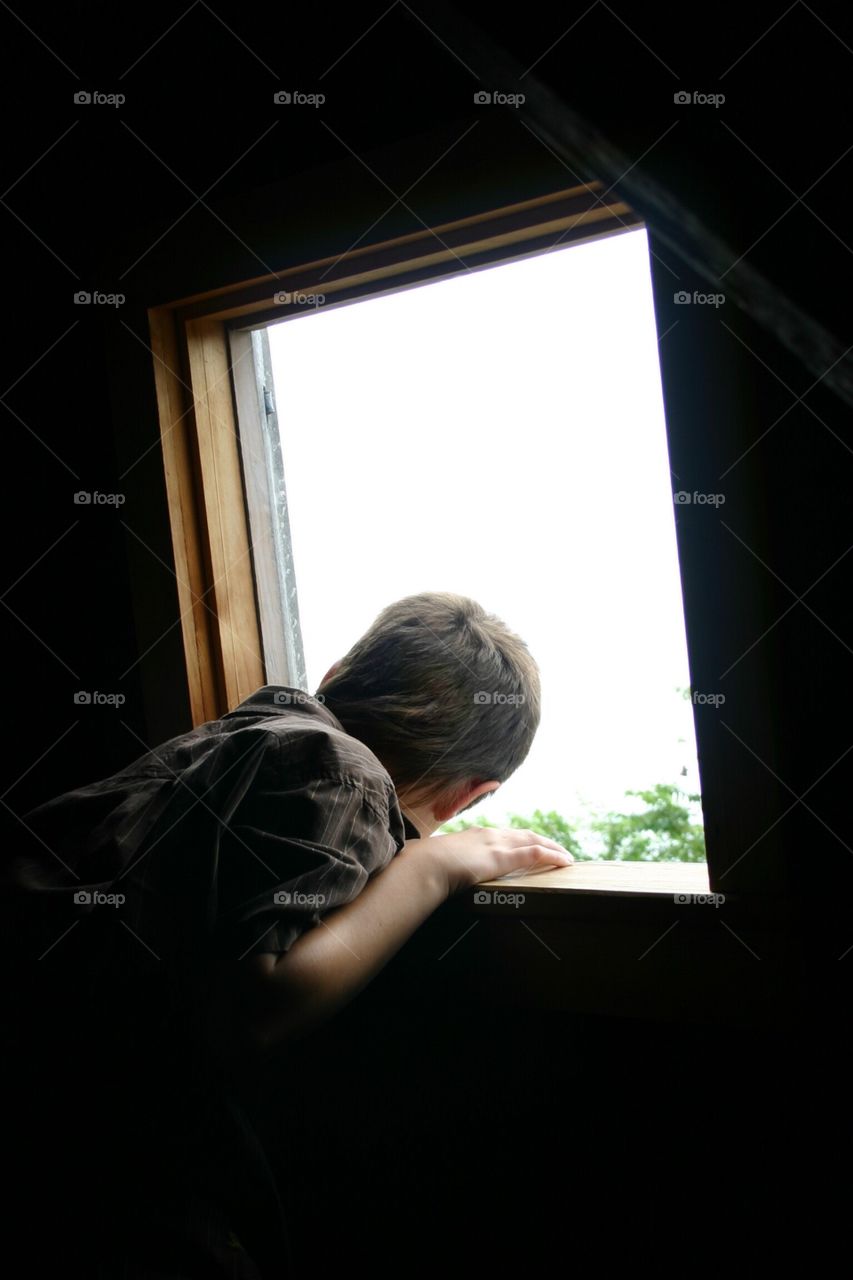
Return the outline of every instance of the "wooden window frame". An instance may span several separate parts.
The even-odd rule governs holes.
[[[590,182],[355,249],[148,309],[158,411],[192,721],[194,725],[220,717],[266,683],[296,683],[281,677],[288,664],[283,652],[277,653],[275,679],[268,679],[269,621],[264,619],[263,594],[271,582],[270,551],[266,547],[257,565],[253,556],[237,412],[240,373],[234,371],[231,336],[305,313],[299,302],[276,302],[276,294],[324,294],[326,306],[343,305],[474,270],[644,227],[646,222],[617,195],[601,196],[603,183]],[[512,882],[514,889],[524,889],[540,910],[545,895],[589,900],[597,896],[673,901],[674,894],[710,895],[709,864],[592,863],[567,872],[553,872]],[[507,881],[492,883],[485,888],[509,889]],[[252,393],[243,382],[242,399]]]
[[[266,666],[239,447],[234,376],[229,350],[229,330],[258,327],[303,313],[299,303],[275,303],[276,293],[324,294],[327,306],[340,305],[550,249],[559,237],[560,247],[642,227],[642,221],[619,197],[600,198],[601,183],[588,183],[382,242],[357,247],[337,258],[329,257],[148,310],[158,413],[193,725],[221,716],[266,682]]]

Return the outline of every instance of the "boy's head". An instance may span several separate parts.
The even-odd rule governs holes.
[[[500,620],[469,598],[443,591],[411,595],[388,606],[345,656],[330,669],[317,691],[348,733],[365,743],[383,763],[407,804],[435,806],[435,815],[457,813],[476,788],[482,788],[472,803],[510,777],[527,756],[540,720],[539,669],[523,641]]]

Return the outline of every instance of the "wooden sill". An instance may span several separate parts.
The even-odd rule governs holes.
[[[659,863],[604,861],[578,861],[570,867],[515,874],[479,884],[475,890],[492,893],[523,891],[525,895],[549,895],[582,894],[655,897],[672,900],[675,895],[707,895],[711,894],[707,863]]]

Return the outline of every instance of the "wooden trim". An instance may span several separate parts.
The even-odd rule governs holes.
[[[179,335],[175,315],[168,307],[148,311],[154,366],[155,384],[175,566],[192,719],[194,726],[217,716],[221,705],[221,686],[216,669],[212,614],[205,607],[206,583],[210,580],[206,569],[194,425],[188,404],[187,385],[181,374]]]
[[[524,258],[636,229],[641,223],[614,222],[610,217],[585,220],[583,226],[573,227],[571,236],[564,239],[554,235],[554,231],[505,235],[488,240],[481,240],[455,250],[424,254],[420,257],[394,263],[384,262],[378,266],[331,282],[321,274],[308,277],[305,270],[278,277],[272,297],[267,284],[264,297],[248,306],[234,307],[220,313],[232,329],[262,327],[304,314],[305,306],[300,303],[283,304],[274,300],[281,291],[313,295],[322,294],[324,311],[369,297],[380,297],[405,289],[481,270],[492,266],[514,262]]]
[[[216,294],[203,293],[173,304],[187,320],[205,315],[222,319],[250,318],[273,309],[276,319],[288,313],[286,307],[276,305],[275,295],[282,291],[320,292],[332,298],[356,287],[393,280],[417,269],[437,275],[443,265],[451,270],[466,270],[491,257],[510,257],[509,249],[561,247],[642,225],[642,219],[619,199],[602,200],[595,190],[597,183],[464,219],[310,262],[286,265],[272,274],[226,288]]]
[[[207,528],[207,543],[212,579],[206,591],[216,615],[219,666],[226,709],[231,709],[266,682],[240,459],[227,336],[222,322],[207,319],[188,322],[185,331],[201,477],[201,496]]]
[[[361,244],[340,255],[310,262],[283,264],[280,271],[149,309],[151,344],[155,357],[155,383],[193,725],[222,716],[267,682],[261,623],[235,405],[235,384],[227,328],[256,326],[302,313],[300,305],[276,305],[277,292],[322,292],[333,305],[531,253],[544,251],[640,226],[643,221],[616,196],[600,198],[602,183],[593,182],[481,213],[383,242]]]

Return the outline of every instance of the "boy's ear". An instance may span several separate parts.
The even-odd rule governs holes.
[[[340,659],[331,666],[324,676],[318,687],[321,687],[326,681],[330,679],[340,666]]]
[[[434,816],[439,823],[444,823],[471,807],[480,797],[497,791],[501,785],[500,781],[494,779],[483,782],[470,782],[434,802],[432,807]]]
[[[449,821],[456,815],[459,810],[459,805],[455,794],[450,797],[444,796],[434,801],[431,806],[434,818],[440,824]]]

